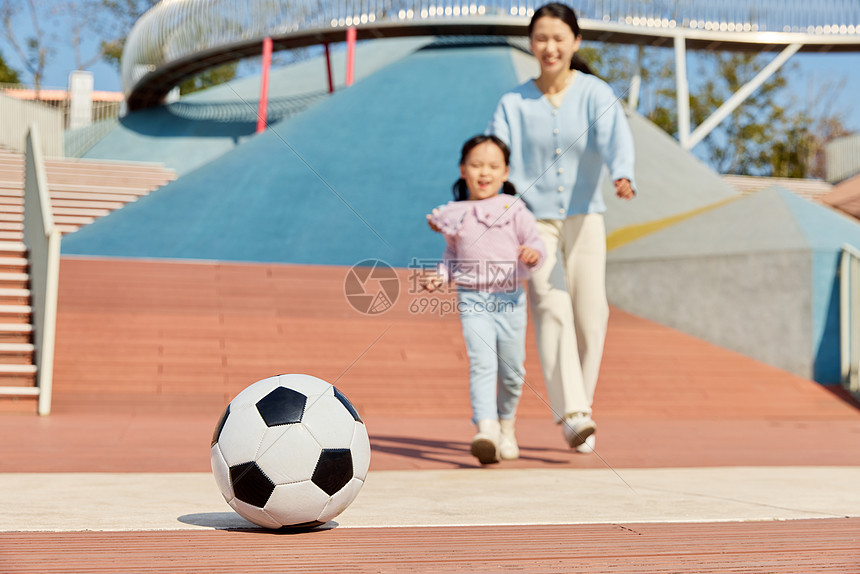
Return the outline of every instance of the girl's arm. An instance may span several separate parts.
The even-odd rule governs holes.
[[[515,221],[519,245],[520,243],[520,258],[534,270],[536,270],[541,267],[546,258],[546,252],[544,243],[539,234],[537,228],[537,223],[533,214],[523,205],[517,210]]]

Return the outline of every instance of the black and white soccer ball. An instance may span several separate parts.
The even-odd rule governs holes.
[[[252,384],[237,395],[227,407],[214,432],[210,454],[212,470],[217,484],[226,501],[242,517],[260,526],[271,528],[302,526],[310,527],[327,522],[342,512],[355,499],[364,483],[370,463],[370,445],[365,425],[353,405],[339,390],[327,382],[309,375],[288,374],[267,378]]]

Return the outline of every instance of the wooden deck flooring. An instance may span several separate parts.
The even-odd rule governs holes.
[[[372,470],[476,467],[466,450],[473,429],[469,421],[466,359],[457,315],[410,312],[410,305],[420,297],[409,293],[409,271],[401,271],[401,296],[389,312],[371,317],[356,313],[343,295],[345,268],[63,258],[61,270],[53,413],[48,417],[9,412],[0,415],[0,472],[141,472],[208,471],[208,441],[221,410],[234,395],[253,381],[278,373],[305,372],[331,381],[349,396],[367,422],[373,449]],[[860,572],[860,522],[856,519],[758,523],[674,524],[489,528],[345,529],[283,537],[264,532],[0,533],[0,572],[169,571],[173,572],[266,571],[345,571],[722,572]],[[846,395],[613,308],[595,408],[599,456],[573,454],[564,446],[547,405],[532,333],[528,339],[527,381],[517,426],[524,456],[506,467],[640,468],[693,466],[806,465],[860,466],[860,410]]]
[[[269,573],[398,572],[549,572],[710,574],[755,572],[768,574],[855,573],[860,570],[857,546],[860,539],[860,519],[826,519],[809,521],[720,523],[511,526],[456,528],[337,529],[295,534],[263,531],[50,533],[38,534],[0,533],[0,569],[9,574],[38,572],[45,574],[60,572]]]

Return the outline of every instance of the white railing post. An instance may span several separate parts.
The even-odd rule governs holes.
[[[48,415],[51,409],[53,366],[58,289],[61,234],[54,224],[38,131],[34,123],[28,132],[26,145],[25,178],[24,241],[28,250],[32,316],[34,331],[35,362],[37,367],[38,411],[40,415]]]
[[[860,251],[849,245],[844,245],[840,265],[840,336],[841,346],[840,350],[842,379],[843,385],[856,398],[860,399]]]

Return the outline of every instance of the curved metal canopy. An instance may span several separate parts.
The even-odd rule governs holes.
[[[344,40],[345,28],[356,27],[358,39],[412,36],[475,35],[524,36],[532,13],[546,0],[488,0],[484,2],[449,0],[163,0],[142,16],[130,33],[122,58],[122,84],[130,111],[160,104],[168,92],[184,79],[217,65],[260,54],[262,39],[272,37],[275,51]],[[860,3],[855,0],[818,0],[804,3],[797,0],[726,0],[707,2],[692,0],[583,0],[576,8],[585,40],[647,45],[671,45],[681,38],[687,48],[762,51],[780,50],[793,44],[801,51],[860,51]]]

